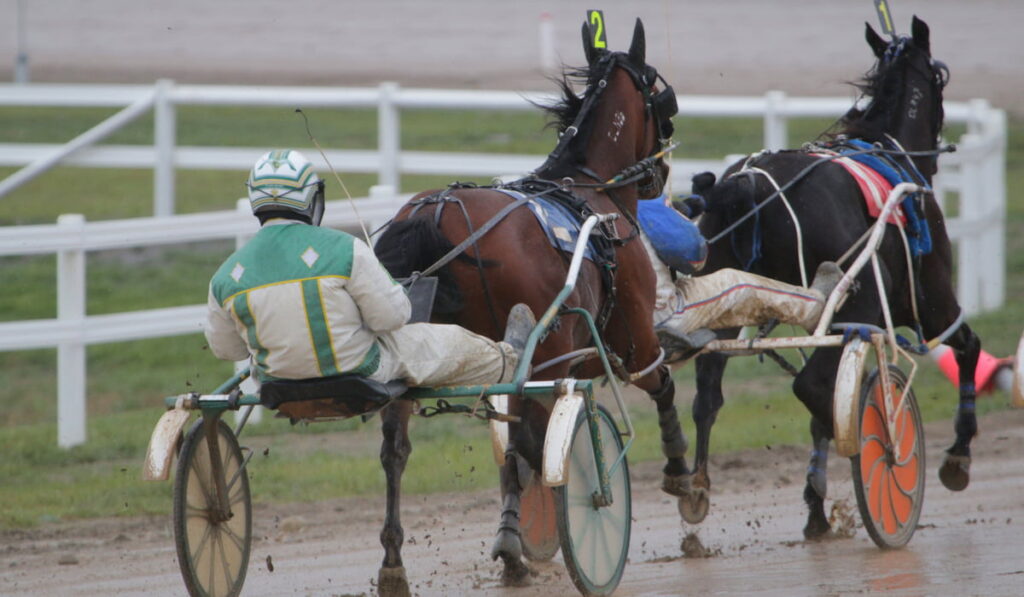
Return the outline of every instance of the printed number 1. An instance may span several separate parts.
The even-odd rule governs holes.
[[[607,46],[604,36],[603,13],[598,10],[592,10],[590,13],[590,23],[594,32],[593,47],[599,49],[605,49]]]
[[[887,4],[887,0],[876,0],[877,8],[882,26],[885,33],[890,34],[893,32],[893,27]]]

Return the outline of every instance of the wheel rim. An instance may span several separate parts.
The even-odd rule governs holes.
[[[562,546],[569,566],[576,572],[573,576],[582,592],[592,594],[608,594],[617,586],[624,567],[629,544],[631,516],[628,469],[624,459],[610,476],[613,504],[605,507],[595,507],[593,496],[601,492],[593,454],[592,442],[585,415],[581,413],[570,453],[568,482],[562,489],[565,529]],[[622,449],[617,431],[604,411],[600,411],[598,419],[605,463],[609,466],[616,461]]]
[[[196,440],[192,447],[190,458],[182,462],[185,487],[176,514],[182,535],[179,547],[179,558],[184,562],[183,571],[191,594],[212,597],[237,595],[241,588],[248,562],[250,542],[250,506],[247,479],[244,471],[240,471],[241,463],[240,452],[229,429],[222,427],[218,430],[217,439],[228,490],[228,499],[232,516],[227,520],[219,521],[214,514],[215,492],[209,448],[200,423],[196,423]]]
[[[892,438],[886,425],[883,387],[880,377],[876,376],[865,390],[860,423],[860,452],[854,472],[859,475],[857,496],[865,526],[875,543],[883,547],[897,547],[906,543],[915,530],[920,513],[923,494],[924,472],[923,436],[920,427],[920,420],[912,394],[908,392],[902,409],[898,408],[900,397],[907,385],[899,370],[892,369],[889,376],[891,390],[897,413]]]
[[[520,516],[520,529],[524,552],[527,558],[534,561],[550,560],[559,550],[559,542],[554,494],[551,488],[544,486],[538,474],[533,472],[521,497]]]

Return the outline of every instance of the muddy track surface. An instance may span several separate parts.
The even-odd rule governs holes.
[[[649,462],[633,467],[633,533],[628,564],[617,595],[721,594],[794,595],[842,595],[876,593],[903,595],[1021,595],[1024,577],[1024,411],[1010,411],[981,418],[982,435],[974,442],[975,460],[972,483],[965,492],[951,493],[940,486],[935,471],[951,433],[949,421],[927,425],[927,488],[919,528],[906,549],[879,551],[860,526],[847,461],[832,455],[829,503],[841,538],[805,543],[801,534],[805,514],[801,499],[806,448],[777,446],[713,457],[712,512],[701,526],[683,525],[674,502],[660,492],[658,465]],[[177,565],[169,516],[96,520],[0,534],[0,595],[171,596],[185,593]],[[362,498],[296,505],[276,504],[255,507],[252,557],[243,596],[372,594],[382,552],[377,539],[382,520],[383,500]],[[405,497],[402,517],[406,530],[405,563],[414,595],[482,594],[516,597],[576,593],[558,555],[551,563],[534,564],[531,587],[503,589],[499,582],[499,567],[487,557],[499,513],[496,490],[462,494]]]

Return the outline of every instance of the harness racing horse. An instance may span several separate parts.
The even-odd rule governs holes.
[[[526,303],[537,315],[544,312],[564,286],[570,255],[554,247],[528,204],[543,201],[557,202],[579,213],[620,214],[595,237],[592,260],[584,260],[575,290],[565,304],[592,313],[619,376],[648,392],[659,410],[667,488],[686,479],[685,442],[673,404],[674,387],[651,322],[656,278],[640,239],[636,218],[637,199],[658,196],[668,169],[661,157],[663,141],[671,136],[676,97],[670,87],[657,88],[658,72],[645,62],[645,34],[638,18],[628,54],[597,48],[585,23],[583,33],[587,67],[564,71],[561,80],[562,98],[554,105],[544,107],[559,130],[560,141],[542,166],[522,180],[489,188],[455,183],[447,189],[421,192],[402,207],[374,249],[394,278],[437,270],[439,283],[432,321],[457,324],[494,339],[502,339],[507,313],[516,303]],[[504,584],[524,584],[528,579],[519,531],[520,494],[532,471],[540,472],[544,433],[550,413],[541,403],[510,398],[509,412],[522,420],[510,423],[506,462],[500,469],[503,509],[491,556],[502,559]],[[401,402],[384,414],[385,437],[381,455],[388,482],[387,517],[381,539],[386,552],[381,571],[400,572],[402,536],[398,508],[400,474],[411,449],[406,432],[409,407]],[[582,316],[561,313],[535,352],[533,366],[556,360],[555,364],[536,371],[533,379],[592,378],[604,373],[598,360],[557,360],[594,344]],[[574,81],[587,84],[582,97],[571,88]]]
[[[868,104],[850,109],[837,123],[834,143],[802,149],[756,154],[729,167],[720,182],[709,190],[708,209],[700,221],[701,231],[712,243],[706,272],[728,267],[745,268],[766,276],[804,285],[819,263],[826,260],[841,261],[873,223],[858,181],[827,152],[834,149],[886,159],[892,169],[908,172],[913,182],[929,186],[936,169],[939,135],[943,122],[942,91],[949,77],[945,65],[931,58],[927,24],[914,16],[911,37],[897,37],[886,43],[868,24],[865,37],[878,61],[860,86]],[[942,341],[954,348],[959,370],[959,407],[955,424],[956,438],[940,470],[941,481],[951,490],[963,490],[969,482],[970,442],[976,432],[974,376],[981,342],[963,320],[951,278],[951,249],[940,207],[929,193],[913,199],[917,230],[908,222],[906,229],[909,243],[906,247],[898,226],[888,225],[879,253],[887,299],[894,325],[914,328],[930,347]],[[827,534],[830,525],[824,511],[828,446],[833,434],[832,398],[841,348],[819,348],[796,376],[792,390],[812,413],[811,432],[814,444],[804,495],[810,511],[804,534],[809,539]],[[697,357],[697,393],[692,411],[698,435],[691,494],[680,500],[680,509],[686,519],[698,523],[706,513],[709,482],[707,463],[710,431],[723,400],[721,382],[728,357],[712,353]],[[875,279],[868,269],[858,277],[859,291],[850,295],[833,321],[883,324],[883,317]]]

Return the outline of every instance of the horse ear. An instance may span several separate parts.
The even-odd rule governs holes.
[[[590,30],[587,22],[585,21],[582,26],[582,37],[585,56],[588,64],[589,65],[593,64],[597,53],[591,42]]]
[[[646,47],[644,27],[640,18],[637,18],[634,30],[633,37],[628,54],[630,61],[636,66],[641,68],[646,65]]]
[[[912,26],[911,28],[914,45],[923,50],[930,55],[930,33],[928,25],[925,22],[914,15],[912,19]]]
[[[865,38],[868,44],[877,58],[881,59],[888,47],[888,43],[873,29],[869,23],[865,22]]]

